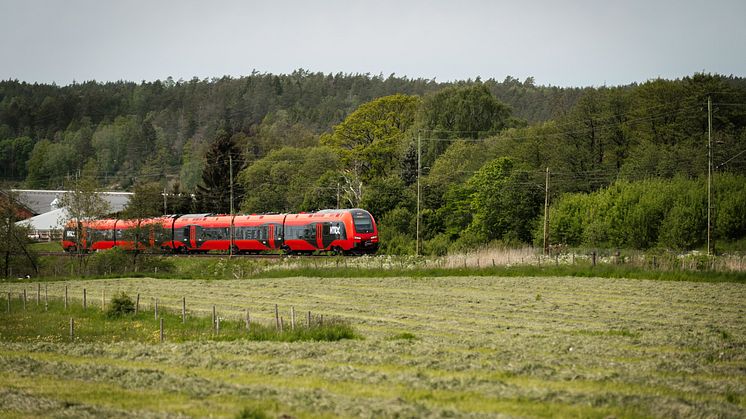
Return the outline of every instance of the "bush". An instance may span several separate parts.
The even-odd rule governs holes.
[[[450,245],[450,240],[447,234],[443,233],[438,235],[432,239],[424,242],[423,245],[423,249],[425,254],[436,256],[444,256],[448,253],[448,249]]]
[[[106,313],[108,317],[115,318],[121,317],[135,312],[135,305],[132,299],[128,295],[121,291],[121,293],[114,295],[110,302],[109,306]]]
[[[137,272],[148,272],[152,273],[156,271],[164,273],[174,271],[174,263],[166,258],[144,253],[135,254],[133,251],[126,250],[119,248],[113,248],[103,251],[99,251],[88,257],[88,273],[96,275],[123,274]]]
[[[257,408],[247,407],[242,410],[236,417],[236,419],[266,419],[268,418],[267,414],[263,411]]]

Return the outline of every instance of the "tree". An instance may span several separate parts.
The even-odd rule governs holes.
[[[202,175],[202,183],[197,188],[196,198],[198,211],[227,214],[231,208],[231,189],[233,192],[233,200],[234,204],[242,201],[244,193],[243,186],[237,180],[238,174],[243,168],[244,162],[240,149],[236,146],[229,133],[220,129],[205,156],[205,165]],[[230,172],[233,176],[233,184],[231,185]]]
[[[449,87],[424,98],[418,117],[418,128],[422,129],[427,140],[423,149],[423,165],[428,166],[451,144],[447,139],[464,138],[474,139],[488,137],[495,134],[508,126],[512,109],[495,98],[484,84],[479,83],[467,86]]]
[[[147,183],[139,183],[134,186],[132,197],[121,214],[122,219],[141,219],[155,217],[162,215],[164,210],[163,190],[159,183],[153,182]]]
[[[141,183],[136,185],[133,191],[133,195],[120,217],[123,219],[133,221],[132,225],[124,231],[123,240],[133,242],[132,254],[133,256],[133,265],[136,272],[138,269],[138,256],[142,248],[149,247],[151,235],[156,245],[160,242],[159,238],[163,237],[163,229],[161,225],[157,223],[144,223],[145,219],[156,217],[162,214],[163,210],[163,191],[158,183],[152,182],[150,183]]]
[[[316,147],[314,148],[283,148],[270,152],[266,157],[255,162],[240,173],[239,182],[248,191],[241,205],[241,210],[250,213],[296,211],[319,209],[316,205],[323,205],[333,199],[336,203],[336,188],[341,176],[338,170],[339,163],[335,151],[328,147]]]
[[[396,173],[400,167],[399,158],[404,152],[404,144],[405,133],[413,124],[420,100],[416,97],[399,94],[377,99],[362,105],[341,123],[334,127],[332,134],[322,136],[321,143],[339,150],[343,166],[350,172],[350,177],[359,178],[363,183],[377,177],[385,177]]]
[[[479,170],[468,182],[469,186],[473,192],[471,196],[471,206],[473,214],[473,220],[464,234],[470,235],[482,242],[488,242],[494,240],[501,240],[531,242],[531,225],[541,209],[542,193],[539,182],[531,179],[527,171],[520,169],[514,160],[507,158],[499,158],[488,163]]]
[[[8,278],[13,267],[17,273],[30,272],[38,273],[38,269],[34,252],[28,246],[29,242],[28,235],[28,228],[21,226],[15,224],[18,219],[17,209],[19,205],[15,194],[11,191],[0,191],[0,253],[4,256],[0,260],[4,277]]]
[[[94,177],[95,171],[95,165],[87,164],[83,172],[83,176],[73,181],[69,190],[62,195],[59,200],[58,207],[66,209],[62,218],[61,224],[73,223],[76,231],[75,237],[77,253],[82,256],[84,250],[82,245],[83,235],[82,221],[91,220],[103,217],[110,212],[110,207],[107,201],[102,198],[99,194],[98,185]],[[79,268],[82,268],[84,258],[79,257]]]

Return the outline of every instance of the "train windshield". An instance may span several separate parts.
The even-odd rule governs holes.
[[[361,233],[374,233],[372,218],[368,213],[360,211],[361,212],[353,212],[354,225],[356,232]]]

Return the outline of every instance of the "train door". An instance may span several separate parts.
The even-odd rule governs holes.
[[[271,249],[275,249],[275,225],[273,224],[269,224],[268,227],[268,238],[269,248]]]
[[[200,249],[205,242],[207,238],[205,234],[204,227],[197,225],[195,227],[194,225],[195,232],[196,248]]]
[[[189,247],[193,249],[197,247],[196,236],[196,226],[192,225],[188,227],[189,229]]]
[[[324,222],[321,231],[322,240],[320,241],[325,249],[328,247],[336,240],[344,239],[343,232],[344,224],[337,222]]]
[[[317,223],[316,226],[316,245],[318,249],[323,249],[325,248],[324,237],[324,224],[326,223]],[[327,234],[328,232],[328,226],[327,228]]]

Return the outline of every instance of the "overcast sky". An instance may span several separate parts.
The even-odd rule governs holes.
[[[566,86],[617,85],[657,78],[676,78],[702,71],[746,76],[746,0],[678,0],[498,1],[478,0],[432,1],[278,0],[212,1],[0,0],[0,79],[64,83],[87,81],[178,79],[247,75],[253,71],[287,74],[300,67],[315,72],[389,74],[442,81],[480,77],[502,80],[509,75],[522,80],[533,75],[537,84]]]

